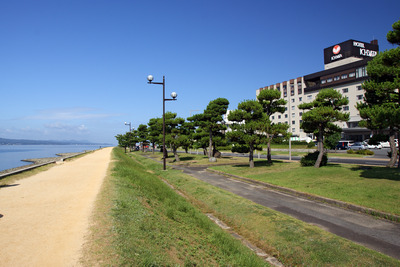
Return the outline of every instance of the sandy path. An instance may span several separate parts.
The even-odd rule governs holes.
[[[22,180],[15,182],[14,186],[0,188],[0,266],[79,266],[80,251],[88,226],[93,205],[107,171],[108,166],[111,159],[111,148],[104,148],[81,158],[55,166],[48,170]]]

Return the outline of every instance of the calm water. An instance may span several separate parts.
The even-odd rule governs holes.
[[[81,152],[88,150],[94,150],[100,148],[100,145],[0,145],[0,171],[8,169],[22,166],[32,164],[29,162],[20,161],[24,159],[36,158],[55,157],[58,153]]]

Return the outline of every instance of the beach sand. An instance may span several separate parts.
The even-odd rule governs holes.
[[[99,192],[110,162],[112,148],[108,147],[88,154],[82,157],[54,166],[48,170],[18,181],[13,184],[0,188],[0,266],[79,266],[79,260],[81,256],[81,250],[89,226],[90,218],[96,197]]]

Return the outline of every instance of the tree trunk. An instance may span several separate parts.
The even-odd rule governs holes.
[[[203,148],[203,155],[206,156],[207,154],[207,148]]]
[[[126,154],[127,147],[125,145],[124,150],[125,148],[125,152]]]
[[[173,148],[173,152],[175,159],[176,162],[180,162],[180,159],[177,153],[177,149],[174,145]]]
[[[270,165],[272,163],[271,150],[271,140],[269,134],[267,134],[268,141],[267,146],[267,161]]]
[[[321,164],[324,152],[323,149],[323,137],[322,132],[320,129],[318,136],[318,150],[319,152],[318,157],[316,161],[314,166],[315,168],[319,168]]]
[[[388,162],[387,167],[393,168],[395,165],[396,164],[398,155],[397,154],[397,149],[395,145],[394,138],[395,140],[395,134],[393,130],[390,130],[389,142],[390,144],[391,157],[389,163]]]
[[[212,131],[210,128],[209,133],[209,146],[208,157],[211,158],[212,156],[213,148],[212,150],[213,146],[212,133]]]
[[[254,160],[253,156],[254,150],[253,145],[250,145],[249,148],[249,164],[250,168],[254,168]]]
[[[153,153],[154,155],[155,149],[155,143],[153,141],[152,145]]]
[[[396,152],[398,160],[398,167],[400,170],[400,157],[399,153],[398,153],[400,149],[400,145],[399,144],[397,149],[396,148],[397,151]],[[400,132],[398,132],[397,134],[398,140],[400,136]],[[399,139],[398,142],[399,143]]]

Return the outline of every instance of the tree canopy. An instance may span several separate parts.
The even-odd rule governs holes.
[[[289,127],[289,125],[285,124],[275,124],[270,120],[270,116],[275,113],[285,113],[285,106],[287,102],[281,98],[281,92],[276,89],[263,89],[257,97],[258,102],[260,103],[265,114],[266,118],[263,130],[266,136],[267,146],[267,159],[268,163],[272,163],[271,150],[271,142],[274,137],[280,135],[278,134],[285,135]]]
[[[227,111],[229,105],[229,101],[225,98],[217,98],[217,99],[210,101],[203,113],[197,114],[191,117],[187,118],[188,120],[193,122],[194,125],[203,129],[208,133],[208,156],[209,158],[213,157],[216,151],[215,147],[215,143],[213,141],[214,136],[218,135],[222,130],[226,129],[226,126],[222,124],[223,120],[223,115],[225,115]]]
[[[227,137],[237,146],[246,146],[249,152],[249,164],[251,168],[254,167],[254,160],[253,155],[255,149],[262,149],[258,146],[263,142],[264,136],[262,131],[267,120],[265,113],[263,112],[263,108],[259,102],[255,100],[247,100],[238,104],[238,108],[230,112],[227,119],[235,123],[231,125],[232,131],[227,133]]]
[[[362,84],[365,91],[364,102],[356,104],[362,119],[360,126],[374,130],[389,131],[389,141],[391,149],[391,158],[387,166],[392,168],[396,164],[397,158],[397,151],[394,140],[397,131],[398,134],[400,127],[400,95],[399,91],[400,85],[400,46],[384,52],[379,53],[374,59],[367,63],[367,71],[369,79]],[[400,21],[393,23],[393,30],[387,34],[388,41],[394,44],[400,44]]]
[[[300,104],[298,108],[309,111],[303,113],[302,118],[302,122],[300,126],[306,133],[313,133],[317,138],[319,155],[314,167],[319,168],[321,163],[324,152],[324,147],[323,142],[325,136],[333,134],[335,132],[341,132],[342,129],[334,123],[340,121],[348,121],[349,117],[349,113],[341,112],[343,106],[348,104],[348,99],[344,97],[337,91],[333,89],[322,89],[317,95],[314,101],[307,103]]]

